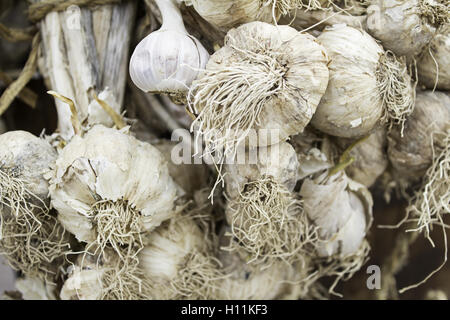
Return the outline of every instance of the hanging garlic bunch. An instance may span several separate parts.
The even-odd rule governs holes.
[[[255,138],[247,140],[249,146],[265,146],[283,141],[291,135],[301,132],[311,119],[328,83],[327,57],[323,49],[312,36],[300,33],[288,26],[275,26],[261,22],[252,22],[229,31],[225,39],[225,45],[211,56],[205,71],[193,82],[188,98],[189,106],[197,117],[192,126],[202,137],[207,145],[207,153],[222,152],[226,156],[232,154],[235,149],[251,133],[256,133]]]
[[[146,277],[151,279],[154,287],[154,294],[156,299],[210,299],[217,283],[222,277],[217,263],[210,253],[211,247],[208,238],[191,217],[187,215],[174,218],[166,222],[147,236],[145,246],[139,254],[140,265]]]
[[[49,171],[57,156],[50,144],[44,140],[24,131],[11,131],[0,135],[0,253],[5,256],[12,268],[19,270],[28,276],[51,281],[57,271],[52,262],[62,262],[64,254],[69,251],[68,239],[64,231],[50,211],[48,194],[49,187],[44,175]]]
[[[291,266],[283,262],[277,262],[266,268],[261,268],[256,265],[247,263],[244,255],[239,251],[231,252],[227,250],[219,250],[218,257],[222,267],[222,271],[226,276],[220,281],[213,294],[213,299],[224,300],[264,300],[279,299],[283,297],[283,293],[288,290],[290,280],[291,280],[293,271]],[[229,235],[231,230],[228,226],[222,230],[219,240],[220,247],[230,247],[233,240]]]
[[[99,245],[102,251],[108,245],[117,250],[124,246],[130,246],[135,243],[142,244],[141,234],[159,226],[163,221],[173,217],[177,210],[175,202],[182,192],[169,175],[166,162],[161,153],[150,144],[139,141],[125,132],[98,125],[89,130],[83,137],[77,134],[62,151],[58,158],[50,180],[51,203],[58,211],[58,220],[80,241]]]
[[[250,163],[227,165],[225,169],[225,179],[228,201],[226,209],[226,217],[235,241],[230,242],[230,250],[242,250],[248,254],[249,263],[253,262],[265,265],[269,265],[275,261],[284,260],[290,263],[297,260],[304,245],[314,237],[314,230],[310,227],[307,217],[303,212],[302,204],[292,193],[297,180],[298,163],[296,153],[290,144],[285,142],[269,147],[262,147],[246,152],[246,159],[257,155],[256,163]],[[252,156],[251,152],[255,152]]]
[[[394,54],[389,51],[385,52],[381,46],[367,33],[344,25],[337,25],[325,29],[318,38],[318,42],[326,48],[331,60],[329,65],[330,73],[330,80],[326,91],[311,122],[318,129],[331,135],[348,138],[367,135],[381,122],[389,121],[390,125],[397,124],[403,127],[403,123],[414,107],[415,91],[404,61],[396,58]]]
[[[321,257],[337,257],[342,258],[356,254],[361,249],[367,231],[370,227],[372,220],[372,209],[373,201],[370,192],[362,185],[348,178],[343,171],[330,175],[328,170],[305,180],[302,185],[300,193],[304,202],[304,210],[308,216],[318,228],[320,240],[317,244],[317,254]]]
[[[388,157],[396,173],[402,178],[412,182],[421,179],[432,163],[434,155],[433,148],[433,141],[440,138],[433,135],[436,133],[445,133],[449,127],[450,119],[450,98],[447,93],[441,92],[424,91],[417,94],[415,110],[408,119],[406,123],[403,138],[399,129],[392,130],[388,135]]]
[[[336,139],[336,143],[342,153],[349,149],[349,156],[353,157],[354,161],[345,170],[348,176],[353,180],[360,183],[369,188],[374,184],[377,179],[386,169],[388,165],[388,161],[386,151],[387,147],[386,128],[381,127],[365,138],[358,140],[342,138]]]
[[[76,263],[70,267],[69,275],[60,291],[60,298],[63,300],[148,300],[153,298],[151,282],[143,273],[139,266],[139,261],[136,257],[137,252],[133,249],[129,253],[130,247],[117,251],[108,248],[99,254],[90,252],[86,252],[78,256]]]
[[[150,34],[141,41],[135,49],[131,58],[129,67],[131,79],[142,91],[167,94],[172,97],[174,101],[181,104],[185,100],[185,96],[192,82],[197,76],[200,70],[203,70],[209,58],[209,54],[199,41],[188,34],[183,23],[182,17],[176,0],[155,0],[162,14],[163,23],[160,29]]]
[[[445,0],[380,0],[378,5],[376,6],[377,10],[373,10],[368,13],[367,26],[368,32],[374,37],[382,42],[384,48],[391,50],[398,56],[406,56],[408,61],[421,53],[432,39],[436,29],[440,26],[450,22],[449,2]]]
[[[437,31],[429,45],[429,47],[425,48],[417,64],[418,77],[420,82],[425,85],[428,89],[432,89],[436,88],[442,90],[450,90],[450,24],[446,24]]]

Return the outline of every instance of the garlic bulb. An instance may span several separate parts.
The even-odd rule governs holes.
[[[227,165],[225,175],[226,188],[229,200],[227,204],[225,212],[228,223],[231,227],[231,231],[236,241],[231,241],[229,251],[242,250],[248,254],[249,263],[254,263],[271,265],[275,261],[283,260],[290,263],[299,259],[298,254],[304,244],[308,243],[313,236],[314,230],[310,226],[306,216],[303,212],[302,203],[294,197],[293,190],[297,180],[298,163],[296,153],[290,144],[284,142],[280,144],[259,148],[259,158],[257,164],[245,164]]]
[[[152,293],[153,289],[150,280],[146,278],[142,271],[138,266],[139,262],[135,255],[137,252],[135,251],[130,254],[129,249],[120,248],[120,256],[117,251],[108,248],[99,254],[85,252],[78,256],[76,263],[70,267],[68,279],[66,279],[60,292],[60,298],[63,300],[147,300],[153,298]]]
[[[213,259],[208,254],[209,247],[208,242],[202,230],[198,227],[193,219],[188,216],[181,216],[166,222],[149,235],[146,240],[146,245],[139,254],[140,265],[145,275],[153,282],[155,287],[154,294],[157,299],[178,299],[182,298],[193,299],[207,299],[211,297],[211,292],[213,288],[215,280],[219,277],[218,272],[218,267]]]
[[[203,70],[209,58],[209,54],[199,41],[188,34],[184,26],[180,11],[174,0],[155,0],[160,9],[163,19],[163,23],[160,29],[150,34],[141,41],[135,49],[132,55],[129,68],[132,81],[144,92],[163,93],[170,95],[178,102],[182,101],[192,82],[197,76],[200,70]]]
[[[192,130],[198,130],[208,147],[209,152],[221,150],[226,157],[252,132],[255,138],[244,141],[250,146],[265,146],[284,141],[291,135],[301,132],[310,120],[327,86],[328,78],[327,57],[324,50],[312,36],[300,33],[288,26],[275,26],[261,22],[252,22],[229,31],[225,39],[225,45],[211,56],[206,68],[193,83],[188,98],[189,106],[197,117],[192,126]]]
[[[391,50],[398,56],[405,56],[409,60],[421,53],[431,40],[436,29],[439,25],[449,21],[448,6],[445,1],[435,0],[382,0],[375,10],[368,13],[367,26],[368,32],[374,37],[378,39],[382,42],[384,48]]]
[[[68,251],[68,245],[67,238],[62,227],[57,223],[56,218],[49,212],[48,183],[44,177],[56,159],[56,153],[48,142],[24,131],[11,131],[0,135],[0,250],[11,266],[29,276],[51,281],[56,271],[52,263],[63,257],[64,253]]]
[[[141,142],[124,132],[98,125],[89,130],[85,137],[75,136],[62,151],[57,160],[51,179],[50,191],[53,207],[57,209],[59,221],[80,241],[89,243],[96,241],[103,245],[108,243],[114,246],[130,244],[139,239],[142,232],[150,231],[175,214],[175,201],[181,193],[179,188],[169,175],[166,161],[158,150],[149,144]]]
[[[190,0],[190,2],[198,13],[207,21],[221,30],[226,31],[232,28],[248,22],[257,21],[272,22],[273,18],[272,13],[272,7],[268,5],[264,5],[264,1],[246,0],[237,0],[232,1],[228,0]]]
[[[223,272],[227,276],[222,279],[214,292],[213,299],[224,300],[269,300],[278,298],[284,291],[288,281],[288,274],[291,267],[283,262],[275,263],[269,267],[263,269],[251,264],[247,264],[244,258],[240,256],[240,252],[230,252],[226,250],[220,250],[218,254],[218,259],[221,263]],[[219,240],[222,247],[230,246],[231,237],[225,235],[231,230],[225,227]]]
[[[428,89],[432,89],[436,88],[442,90],[450,90],[450,23],[440,28],[433,38],[428,48],[425,48],[419,61],[417,64],[418,77],[420,82],[425,85]]]
[[[361,246],[372,221],[372,209],[373,201],[370,192],[362,185],[350,179],[342,171],[329,177],[327,171],[311,179],[306,179],[303,183],[300,192],[304,202],[304,209],[307,215],[319,229],[320,240],[317,244],[317,252],[320,257],[329,257],[333,256],[344,257],[351,255],[357,252]]]
[[[387,153],[386,152],[387,147],[386,128],[379,128],[362,141],[357,143],[355,147],[350,151],[350,155],[355,159],[353,163],[348,166],[345,171],[350,178],[362,184],[368,188],[372,186],[380,175],[385,171],[388,165]],[[336,141],[342,152],[344,152],[354,141],[350,139],[340,138]]]
[[[344,25],[335,25],[332,27],[326,28],[318,38],[318,42],[326,48],[331,60],[329,65],[330,73],[330,80],[326,91],[311,122],[318,129],[328,134],[346,138],[361,136],[368,134],[382,121],[389,120],[402,126],[406,118],[412,111],[414,107],[414,88],[407,70],[405,62],[398,59],[390,52],[384,52],[383,48],[367,33]]]
[[[439,139],[439,136],[434,136],[434,133],[445,132],[450,126],[450,98],[448,94],[443,92],[422,91],[417,94],[415,110],[406,122],[403,138],[398,128],[388,133],[388,157],[396,173],[405,179],[414,181],[422,178],[426,171],[432,163],[433,155],[433,140]]]

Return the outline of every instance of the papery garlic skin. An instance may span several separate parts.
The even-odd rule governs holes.
[[[139,220],[140,231],[150,231],[175,214],[175,201],[182,192],[169,175],[167,165],[165,160],[159,151],[148,143],[141,142],[124,132],[98,125],[94,127],[83,137],[75,136],[62,151],[58,159],[51,179],[50,192],[52,200],[52,205],[58,210],[58,218],[65,228],[76,236],[79,241],[88,242],[94,241],[97,236],[96,226],[94,222],[96,213],[91,210],[98,201],[106,201],[112,206],[119,203],[126,203],[138,216],[133,217]]]
[[[367,134],[377,124],[383,113],[383,104],[378,91],[377,81],[375,74],[378,67],[379,58],[384,50],[367,33],[342,25],[336,25],[327,29],[318,37],[318,41],[326,48],[331,60],[329,65],[330,73],[330,80],[326,91],[312,119],[311,123],[318,129],[329,134],[342,137],[353,137]]]
[[[60,298],[63,300],[100,300],[103,290],[102,279],[104,272],[103,268],[80,268],[79,266],[75,266],[69,278],[65,281],[60,293]]]
[[[275,263],[271,266],[262,270],[256,266],[247,264],[244,257],[241,257],[239,252],[231,252],[224,250],[219,250],[217,258],[221,262],[224,273],[227,275],[220,283],[215,290],[214,299],[223,300],[269,300],[277,298],[285,289],[288,273],[291,267],[283,262],[279,263]],[[227,246],[231,238],[225,235],[226,231],[230,232],[229,226],[222,230],[222,234],[219,240],[221,247]]]
[[[41,279],[37,278],[26,277],[24,278],[20,278],[16,280],[15,284],[16,288],[21,294],[24,300],[56,300],[54,291],[56,290],[56,285],[48,283]]]
[[[263,5],[263,1],[247,0],[190,0],[189,4],[193,5],[196,11],[207,21],[221,30],[226,31],[234,27],[236,27],[242,24],[254,21],[272,22],[273,20],[272,7],[268,5]]]
[[[94,98],[88,106],[88,116],[87,120],[89,126],[93,126],[99,124],[103,125],[107,127],[112,127],[114,124],[114,122],[110,115],[104,110],[98,102]],[[120,109],[122,107],[118,104],[116,99],[112,90],[107,87],[102,91],[98,94],[98,98],[106,103],[118,114],[122,113]]]
[[[448,93],[436,91],[425,91],[417,93],[415,110],[407,120],[403,137],[398,129],[391,130],[388,135],[388,157],[396,173],[403,178],[414,181],[415,180],[421,179],[432,162],[433,156],[433,142],[438,142],[439,136],[435,133],[444,132],[450,128],[450,97]]]
[[[26,182],[26,189],[48,205],[48,183],[44,176],[50,169],[57,156],[56,152],[47,141],[39,138],[28,132],[22,131],[10,131],[0,135],[0,168],[10,170],[17,177]]]
[[[422,52],[422,51],[431,40],[436,29],[423,15],[421,7],[421,0],[381,0],[380,6],[376,6],[377,10],[374,10],[368,13],[367,28],[369,33],[382,42],[384,48],[391,50],[398,56],[406,56],[409,60]],[[436,2],[435,0],[429,2]]]
[[[163,24],[159,30],[153,32],[147,36],[138,44],[133,53],[130,62],[130,75],[132,80],[138,88],[145,92],[164,93],[174,96],[178,98],[184,96],[191,84],[198,74],[205,66],[209,58],[209,54],[203,46],[196,38],[189,35],[184,27],[182,18],[179,10],[172,0],[158,0],[157,3],[162,13],[163,19]]]
[[[295,151],[291,145],[287,142],[283,142],[278,144],[267,147],[263,147],[251,149],[245,153],[246,159],[252,157],[255,161],[252,163],[239,163],[225,166],[225,180],[227,193],[230,198],[235,198],[242,192],[246,183],[260,179],[264,176],[271,176],[277,181],[287,187],[288,190],[292,191],[297,181],[297,174],[299,165]]]
[[[146,241],[148,243],[139,254],[139,258],[141,266],[147,276],[158,281],[170,281],[177,277],[179,267],[185,257],[191,252],[198,250],[205,250],[204,236],[198,226],[191,220],[187,219],[185,220],[168,222],[169,226],[162,226],[150,234]]]
[[[435,87],[440,90],[450,90],[450,25],[446,25],[436,33],[431,42],[429,48],[428,47],[424,49],[421,57],[417,64],[417,68],[419,81],[429,89],[434,89]]]
[[[339,256],[344,257],[352,254],[358,251],[371,224],[372,220],[372,211],[373,201],[370,192],[362,185],[351,180],[342,172],[338,173],[331,177],[327,177],[327,171],[313,179],[307,179],[303,182],[300,193],[304,201],[304,210],[317,227],[321,239],[317,245],[317,252],[320,257]]]

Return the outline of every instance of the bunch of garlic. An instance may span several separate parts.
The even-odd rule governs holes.
[[[131,78],[135,85],[145,92],[161,93],[167,94],[173,98],[175,102],[182,104],[185,100],[185,96],[188,91],[191,84],[198,74],[205,66],[209,58],[209,54],[200,42],[195,38],[189,35],[186,31],[178,5],[175,0],[155,0],[162,14],[163,23],[160,29],[151,33],[140,42],[135,49],[132,55],[129,68]]]
[[[120,246],[131,245],[142,240],[141,234],[154,229],[164,221],[174,216],[176,212],[176,199],[181,195],[181,191],[169,174],[166,161],[161,153],[150,144],[139,141],[125,132],[98,125],[89,130],[83,137],[78,135],[73,138],[61,152],[56,162],[50,181],[51,204],[58,210],[58,219],[69,232],[73,233],[79,241],[100,244],[101,246],[110,245],[116,248]]]
[[[414,108],[415,91],[404,61],[396,58],[392,52],[386,51],[366,32],[344,25],[335,25],[325,29],[317,39],[326,49],[331,61],[329,65],[330,73],[330,80],[325,93],[313,117],[311,122],[316,128],[325,133],[336,136],[349,138],[367,135],[380,124],[389,120],[391,124],[396,123],[402,126],[405,120]]]
[[[211,255],[211,247],[207,236],[190,215],[183,215],[172,219],[166,222],[147,236],[144,247],[138,256],[144,275],[151,280],[154,287],[153,293],[156,299],[210,299],[217,280],[221,278],[218,265]]]
[[[56,159],[56,153],[47,141],[24,131],[11,131],[0,135],[0,251],[5,257],[13,268],[29,276],[51,281],[57,271],[55,264],[61,263],[65,253],[69,251],[68,240],[63,228],[59,225],[49,208],[49,186],[44,176],[50,169]]]
[[[245,142],[249,146],[265,146],[287,140],[289,136],[301,132],[311,119],[328,83],[327,56],[322,46],[310,35],[300,33],[288,26],[275,26],[261,22],[251,22],[229,31],[225,39],[225,45],[211,56],[206,68],[193,83],[188,98],[189,105],[196,117],[191,130],[197,130],[207,145],[207,152],[212,153],[216,151],[226,156],[232,154],[238,145]]]
[[[368,13],[367,25],[367,29],[370,34],[382,42],[385,49],[392,50],[397,56],[406,56],[409,61],[422,52],[432,39],[434,34],[439,26],[449,22],[450,15],[448,2],[439,0],[382,0],[378,3],[374,4],[377,10],[373,10]]]

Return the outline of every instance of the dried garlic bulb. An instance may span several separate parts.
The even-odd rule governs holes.
[[[348,138],[366,135],[380,122],[389,120],[402,126],[406,118],[413,111],[415,94],[414,86],[408,73],[405,61],[399,59],[391,52],[386,52],[370,35],[363,31],[343,25],[336,25],[325,29],[317,39],[319,43],[325,47],[329,55],[331,61],[329,65],[330,73],[330,80],[326,91],[311,122],[318,129],[331,135]]]
[[[298,163],[296,153],[290,144],[284,142],[276,145],[256,149],[259,157],[256,164],[242,164],[228,165],[225,170],[225,179],[228,201],[225,214],[233,235],[236,241],[230,242],[231,246],[228,250],[244,250],[249,256],[249,262],[255,262],[270,265],[275,260],[295,261],[304,244],[308,243],[314,236],[313,231],[308,222],[307,217],[303,212],[302,204],[292,193],[297,180]],[[252,158],[247,153],[246,158]]]
[[[450,90],[450,23],[438,30],[433,39],[430,43],[429,47],[424,49],[422,55],[417,64],[418,77],[420,82],[425,85],[428,89],[432,89],[436,88],[442,90]]]
[[[75,136],[62,151],[57,160],[51,179],[50,192],[53,206],[58,210],[58,219],[79,241],[91,243],[95,241],[102,246],[109,244],[115,248],[141,241],[141,233],[155,228],[175,214],[175,201],[180,194],[180,189],[169,175],[167,164],[162,154],[150,144],[139,141],[127,133],[99,125],[92,128],[84,137]]]
[[[423,91],[425,92],[418,92],[414,111],[405,124],[404,136],[402,137],[398,128],[391,131],[388,135],[388,156],[391,163],[396,172],[405,179],[414,181],[422,178],[426,171],[432,163],[433,159],[433,141],[441,138],[438,136],[434,137],[434,133],[446,132],[450,126],[450,97],[447,93],[441,92]]]
[[[379,10],[374,10],[368,13],[367,28],[370,34],[381,41],[385,49],[392,50],[397,56],[405,56],[409,60],[421,53],[432,39],[437,27],[449,22],[449,5],[447,0],[381,0],[377,8]]]
[[[346,167],[345,171],[350,178],[360,183],[369,188],[374,184],[377,179],[386,169],[388,165],[387,151],[387,145],[386,128],[379,128],[365,139],[359,142],[351,139],[341,138],[337,139],[337,144],[343,152],[352,145],[353,142],[357,144],[350,150],[349,155],[355,159],[353,163]]]
[[[327,57],[324,50],[312,36],[300,33],[288,26],[275,26],[261,22],[252,22],[229,31],[225,39],[225,45],[211,56],[205,71],[193,83],[188,98],[189,106],[197,117],[191,128],[199,131],[211,152],[218,150],[227,156],[255,129],[257,137],[246,142],[251,146],[265,146],[283,141],[291,135],[301,132],[310,120],[326,88],[328,81]]]
[[[209,241],[204,233],[198,226],[193,219],[188,216],[180,216],[168,221],[148,235],[145,246],[139,254],[140,265],[147,277],[153,281],[155,287],[154,294],[157,299],[206,299],[211,298],[216,281],[221,277],[218,264],[210,255]]]
[[[283,262],[275,263],[266,268],[261,268],[255,265],[246,263],[245,258],[240,255],[240,252],[230,252],[227,250],[220,250],[218,254],[218,258],[221,263],[223,272],[226,276],[220,281],[214,293],[213,299],[224,300],[269,300],[278,298],[286,289],[288,280],[288,276],[291,266]],[[227,235],[232,230],[228,227],[223,229],[219,241],[220,245],[224,247],[230,247],[233,239]]]
[[[60,298],[63,300],[148,300],[153,298],[152,294],[153,288],[149,279],[147,278],[139,267],[139,262],[136,256],[137,252],[132,249],[130,250],[134,252],[127,252],[131,248],[120,249],[119,253],[110,249],[105,250],[99,254],[85,253],[78,256],[77,261],[71,268],[69,275],[60,291]],[[126,255],[127,259],[123,259]]]
[[[179,8],[174,0],[155,0],[160,9],[163,19],[163,23],[160,29],[151,33],[140,42],[135,49],[132,55],[129,68],[132,81],[144,92],[163,93],[173,97],[174,101],[181,104],[185,100],[185,96],[192,82],[197,76],[200,70],[203,70],[209,58],[209,54],[200,42],[194,37],[189,35],[185,28]]]
[[[19,270],[28,276],[51,280],[57,270],[52,263],[62,258],[69,248],[66,236],[63,229],[49,210],[48,183],[44,177],[56,159],[56,153],[48,142],[24,131],[11,131],[0,135],[0,251],[15,270]]]
[[[318,228],[320,239],[317,244],[317,252],[320,257],[331,257],[333,256],[344,257],[354,254],[360,249],[367,231],[370,227],[372,220],[372,211],[373,201],[370,192],[362,185],[348,178],[342,171],[329,177],[327,171],[318,175],[314,178],[309,178],[304,181],[301,188],[300,193],[304,202],[304,209],[306,213]]]

